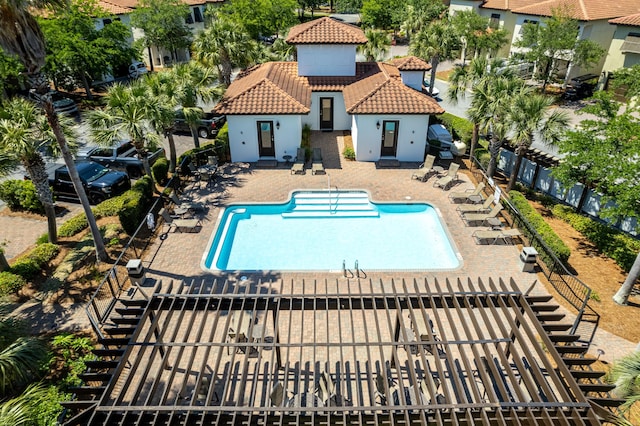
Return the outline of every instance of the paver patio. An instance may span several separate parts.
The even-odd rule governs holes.
[[[495,280],[513,277],[523,293],[531,289],[531,294],[547,294],[544,284],[536,280],[544,280],[544,275],[520,271],[519,259],[520,245],[476,245],[472,233],[480,227],[466,227],[448,198],[449,192],[472,188],[474,184],[465,173],[459,173],[460,180],[447,191],[433,187],[434,176],[425,183],[411,179],[411,174],[419,165],[403,163],[399,168],[377,168],[374,163],[348,161],[342,158],[343,140],[342,132],[314,132],[312,138],[313,147],[321,147],[326,173],[313,175],[308,167],[304,175],[292,175],[288,166],[283,163],[275,169],[258,169],[253,164],[233,163],[224,165],[215,185],[201,188],[199,183],[190,184],[186,195],[209,204],[208,212],[202,216],[202,228],[194,233],[170,231],[165,238],[155,241],[143,262],[147,268],[148,286],[161,280],[164,286],[171,281],[213,280],[220,279],[238,283],[243,275],[255,286],[260,281],[310,282],[326,280],[346,284],[354,279],[344,278],[341,272],[299,272],[277,271],[213,273],[200,267],[222,210],[228,203],[257,202],[283,202],[288,200],[291,192],[298,189],[326,189],[330,183],[332,189],[363,189],[369,191],[372,201],[401,202],[428,202],[439,210],[443,222],[462,260],[460,268],[444,271],[407,271],[383,272],[365,271],[366,279],[378,283],[381,291],[393,281],[435,279],[440,281],[461,279],[464,283],[468,277]],[[600,358],[612,361],[634,350],[635,344],[599,329],[589,352],[596,354],[597,348],[605,348],[605,354]],[[570,316],[566,321],[573,322]]]

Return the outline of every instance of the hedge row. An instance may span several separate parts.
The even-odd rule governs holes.
[[[459,117],[449,113],[444,113],[438,117],[439,121],[452,133],[454,140],[460,140],[465,143],[469,146],[471,141],[473,130],[473,123],[468,120],[464,118]]]
[[[561,262],[566,263],[570,255],[571,251],[560,238],[546,222],[542,216],[532,207],[522,193],[512,190],[509,194],[510,200],[514,206],[520,213],[534,228],[546,244],[555,254]]]
[[[166,183],[168,179],[169,162],[170,161],[163,157],[157,160],[154,164],[151,169],[155,181],[162,185]]]
[[[10,209],[12,211],[27,211],[40,214],[44,214],[44,207],[39,199],[33,182],[29,180],[7,180],[0,183],[0,200],[4,201]]]
[[[16,259],[11,266],[9,270],[0,273],[0,296],[2,296],[16,292],[24,286],[28,280],[32,279],[39,274],[44,266],[52,259],[56,256],[59,251],[59,246],[51,243],[44,243],[36,246],[29,252]]]
[[[602,223],[577,213],[571,207],[558,204],[552,208],[553,215],[567,222],[575,229],[585,236],[589,241],[593,242],[600,251],[612,259],[627,272],[630,270],[640,249],[640,241],[628,236],[625,234]]]

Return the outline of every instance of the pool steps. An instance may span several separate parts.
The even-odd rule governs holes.
[[[282,213],[282,217],[290,218],[301,217],[379,217],[378,211],[372,206],[366,193],[342,192],[311,192],[313,193],[294,194],[292,203],[293,207],[288,211]]]

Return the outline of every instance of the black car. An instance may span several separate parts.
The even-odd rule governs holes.
[[[226,123],[226,116],[221,114],[201,112],[202,114],[196,125],[198,136],[204,138],[212,138],[216,137],[219,130]],[[176,110],[176,118],[174,124],[174,129],[176,133],[190,133],[191,131],[189,125],[186,121],[182,110]]]
[[[121,194],[131,188],[130,180],[127,174],[119,171],[113,171],[97,163],[88,161],[76,163],[76,167],[88,197],[91,203],[97,204],[108,198],[114,197]],[[56,196],[77,199],[78,197],[66,166],[62,166],[54,171],[53,179],[50,179],[50,183]]]

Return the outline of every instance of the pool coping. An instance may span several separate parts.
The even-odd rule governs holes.
[[[215,269],[206,267],[206,261],[221,224],[222,218],[228,208],[235,206],[284,205],[290,203],[293,199],[293,195],[298,192],[332,192],[328,189],[318,189],[300,188],[289,191],[288,197],[282,202],[275,201],[263,202],[233,202],[221,207],[213,229],[207,243],[206,248],[201,257],[200,267],[204,272],[212,274],[223,274],[234,273],[239,274],[243,273],[252,274],[264,272],[309,273],[323,273],[344,275],[343,270],[304,269],[300,270],[286,269],[287,270],[265,269],[248,270],[243,269],[239,270],[229,270]],[[464,266],[464,260],[460,251],[453,237],[450,232],[440,208],[433,204],[427,201],[412,200],[394,201],[376,201],[368,189],[340,189],[335,192],[362,192],[367,194],[369,202],[380,205],[405,204],[423,204],[431,206],[436,213],[439,222],[448,240],[454,254],[459,263],[457,267],[453,268],[431,269],[368,269],[367,272],[378,273],[414,273],[437,272],[437,273],[461,270]],[[212,263],[216,259],[215,254]]]

